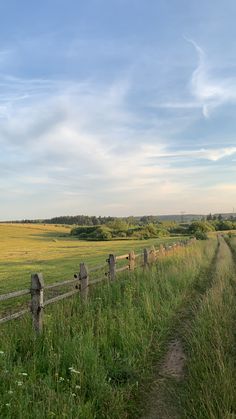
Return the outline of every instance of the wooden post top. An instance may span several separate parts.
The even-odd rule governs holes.
[[[44,287],[44,283],[43,274],[41,273],[36,273],[31,275],[31,290],[42,290]]]
[[[80,263],[80,272],[79,274],[80,280],[87,278],[88,274],[88,269],[85,263]]]

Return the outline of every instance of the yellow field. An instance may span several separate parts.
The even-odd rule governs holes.
[[[75,272],[78,272],[79,262],[85,262],[90,266],[104,262],[109,253],[121,254],[133,249],[141,249],[153,245],[157,245],[164,241],[175,241],[175,238],[161,239],[137,240],[121,240],[97,242],[87,241],[82,241],[70,236],[70,227],[38,224],[0,224],[0,293],[22,288],[29,285],[30,278],[30,274],[34,272],[43,272],[46,283],[68,279],[72,277]]]

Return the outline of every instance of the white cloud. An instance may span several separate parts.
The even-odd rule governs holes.
[[[218,161],[226,157],[236,154],[236,147],[222,147],[224,148],[209,149],[211,148],[207,149],[203,148],[198,150],[180,150],[173,152],[153,153],[152,158],[177,157],[175,158],[181,157],[195,159],[204,159],[212,161]]]
[[[214,75],[214,68],[211,68],[208,57],[204,49],[199,46],[198,43],[191,39],[185,38],[185,40],[191,44],[196,50],[198,58],[198,64],[191,76],[190,81],[188,84],[188,89],[191,96],[191,100],[172,100],[165,102],[161,102],[156,105],[158,108],[191,110],[197,109],[201,109],[203,116],[207,119],[210,117],[215,108],[227,103],[236,103],[236,78],[216,78]]]
[[[203,148],[188,150],[176,142],[179,151],[171,151],[169,137],[175,133],[176,127],[172,120],[164,121],[153,116],[149,118],[147,114],[140,115],[129,102],[130,96],[131,82],[126,79],[102,86],[89,81],[82,83],[68,82],[61,80],[33,79],[25,80],[13,77],[6,76],[1,78],[0,110],[1,118],[0,132],[1,162],[0,171],[2,188],[1,192],[2,200],[18,202],[10,208],[22,208],[19,217],[38,217],[64,213],[76,213],[80,212],[123,215],[130,213],[154,213],[180,211],[184,202],[188,206],[187,210],[202,212],[206,205],[199,196],[202,192],[196,190],[196,179],[201,171],[201,178],[210,173],[199,164],[193,167],[190,162],[203,159],[216,162],[236,153],[236,147]],[[202,76],[199,72],[194,76],[197,80],[194,93],[197,101],[177,102],[172,107],[192,109],[212,105],[212,93],[202,93]],[[31,215],[23,213],[24,199],[32,205]],[[40,198],[44,203],[38,214],[36,203]],[[180,167],[175,165],[176,161],[186,163]],[[182,121],[179,130],[183,129]],[[165,103],[163,107],[171,104]]]
[[[192,75],[191,82],[191,92],[196,99],[197,103],[201,104],[203,114],[205,118],[209,118],[212,111],[219,106],[229,102],[236,102],[236,79],[228,79],[224,78],[224,79],[215,78],[210,69],[206,53],[194,40],[188,40],[194,47],[197,52],[198,56],[198,65]]]

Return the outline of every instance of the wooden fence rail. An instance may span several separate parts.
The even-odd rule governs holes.
[[[45,286],[43,276],[41,273],[31,274],[31,284],[30,289],[16,291],[2,295],[0,295],[0,301],[4,301],[21,296],[31,295],[30,309],[32,316],[33,326],[36,333],[41,333],[43,326],[43,310],[46,306],[79,293],[80,293],[83,304],[87,302],[89,291],[89,287],[108,279],[111,281],[115,281],[118,273],[126,271],[133,271],[139,267],[146,269],[152,265],[157,259],[157,258],[176,250],[182,246],[185,246],[192,243],[196,239],[191,239],[169,245],[160,245],[159,249],[155,249],[154,245],[151,249],[144,248],[142,253],[135,254],[133,250],[126,254],[117,256],[111,253],[105,263],[88,269],[85,263],[80,263],[80,268],[79,272],[74,274],[74,278],[51,284]],[[56,296],[44,301],[44,290],[49,290],[68,285],[75,285],[74,289],[65,293]],[[10,314],[0,319],[0,324],[4,323],[11,320],[19,318],[29,312],[29,309],[25,309],[16,313]],[[89,274],[107,268],[107,272],[102,276],[91,280]],[[127,260],[128,263],[124,266],[117,268],[117,262]],[[141,263],[140,262],[139,258],[142,258]]]

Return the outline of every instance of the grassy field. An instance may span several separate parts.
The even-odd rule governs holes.
[[[236,350],[235,322],[236,318],[236,238],[211,236],[207,241],[197,242],[159,259],[150,270],[139,270],[121,275],[119,280],[111,284],[107,282],[93,288],[87,306],[82,303],[79,295],[45,308],[43,334],[37,337],[33,332],[30,316],[2,325],[0,331],[0,417],[6,419],[57,418],[100,419],[154,418],[232,419],[236,417]],[[51,262],[63,269],[71,269],[80,252],[92,265],[113,250],[120,254],[129,249],[130,243],[142,247],[150,242],[107,242],[103,243],[79,242],[67,236],[68,230],[62,227],[42,226],[0,226],[7,231],[6,243],[15,243],[8,251],[5,245],[4,263],[9,264],[9,273],[11,256],[13,261],[19,251],[31,253],[19,258],[14,270],[21,265],[23,273],[28,273],[32,266],[43,266],[48,273],[53,273]],[[162,377],[159,373],[172,339],[182,341],[186,360],[182,379],[178,381],[172,376]],[[18,238],[26,227],[28,231],[19,247]],[[89,251],[90,247],[99,253],[94,260]]]
[[[236,337],[235,333],[236,311],[236,306],[235,302],[236,294],[236,283],[235,278],[236,274],[234,258],[226,242],[222,238],[217,259],[213,285],[198,303],[198,304],[192,307],[193,320],[191,325],[192,327],[185,332],[183,336],[188,354],[188,376],[183,386],[182,397],[180,397],[180,401],[184,415],[181,417],[199,419],[232,418],[236,418],[236,396],[235,392],[236,384]],[[230,244],[236,248],[236,240],[234,239]]]
[[[178,240],[178,238],[155,239],[143,240],[120,240],[100,242],[82,241],[70,236],[70,227],[47,225],[25,224],[0,224],[0,293],[23,288],[29,286],[30,278],[30,273],[43,272],[45,278],[45,282],[48,283],[71,278],[75,272],[78,272],[80,262],[86,262],[90,267],[105,261],[109,253],[121,254],[131,250],[136,250],[166,242],[172,242]]]
[[[79,296],[47,308],[45,315],[45,326],[43,334],[40,338],[35,338],[29,317],[24,319],[6,324],[1,328],[0,417],[21,419],[45,417],[92,419],[93,418],[117,418],[138,417],[141,411],[137,401],[143,391],[143,386],[152,373],[152,364],[160,359],[165,349],[166,343],[173,329],[176,313],[191,297],[200,272],[208,267],[215,253],[216,239],[208,242],[200,243],[182,249],[174,255],[163,258],[151,270],[144,273],[140,270],[129,276],[125,275],[113,285],[106,284],[95,288],[86,308],[80,302]]]

